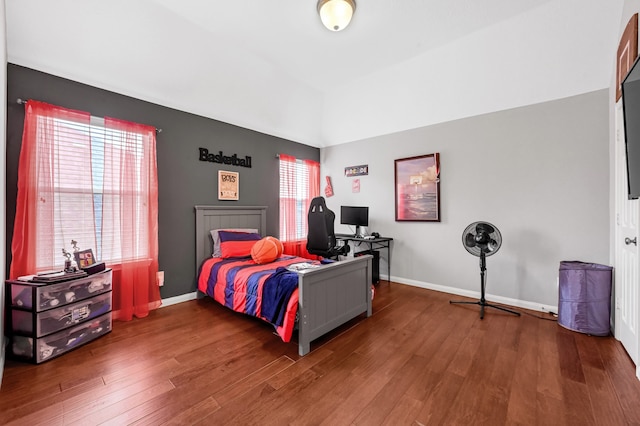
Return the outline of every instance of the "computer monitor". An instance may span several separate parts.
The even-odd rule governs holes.
[[[368,207],[348,206],[341,206],[341,212],[340,223],[347,225],[354,225],[356,228],[355,237],[361,237],[360,226],[368,226],[368,219],[369,209]]]

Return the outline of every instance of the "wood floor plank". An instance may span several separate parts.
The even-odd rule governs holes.
[[[287,408],[291,409],[294,416],[305,409],[309,409],[309,405],[301,404],[297,396],[300,392],[311,387],[319,377],[312,369],[303,372],[280,389],[275,390],[265,383],[254,392],[233,400],[225,406],[201,420],[197,425],[232,424],[267,424],[272,422],[275,413],[282,415]]]
[[[633,375],[628,373],[631,370],[635,370],[635,366],[626,352],[620,343],[612,345],[609,338],[599,340],[599,347],[606,373],[610,378],[615,391],[615,398],[622,408],[627,424],[631,424],[636,425],[640,424],[640,410],[638,410],[638,397],[635,393],[638,383],[638,379]],[[603,402],[609,401],[609,396]]]
[[[518,345],[516,368],[514,372],[512,385],[508,404],[507,421],[516,424],[540,424],[544,419],[537,410],[538,406],[537,399],[537,387],[539,379],[538,360],[539,325],[536,319],[525,316],[520,319],[524,322],[522,329],[527,331],[527,339],[521,339]]]
[[[563,387],[563,401],[565,409],[563,423],[567,424],[584,425],[596,425],[592,406],[590,402],[589,393],[586,384],[565,378],[562,383]]]
[[[0,424],[16,420],[28,415],[33,417],[35,413],[42,413],[42,417],[46,418],[51,415],[50,407],[55,406],[75,397],[81,397],[92,394],[99,386],[103,386],[102,379],[98,377],[85,384],[65,391],[55,392],[48,397],[29,399],[21,404],[15,403],[10,406],[3,404],[3,408],[0,411]],[[17,395],[29,395],[29,390],[26,389]],[[55,417],[59,416],[62,418],[63,411],[57,412],[57,407]]]
[[[464,382],[464,378],[453,373],[444,371],[444,372],[436,374],[423,401],[423,406],[414,421],[418,424],[426,424],[442,425],[447,424],[450,417],[453,413],[452,404],[461,390]]]
[[[560,366],[561,376],[566,379],[581,383],[585,382],[584,374],[582,370],[582,364],[578,352],[576,342],[576,338],[580,338],[576,334],[568,331],[561,330],[556,335]]]
[[[258,387],[268,379],[287,369],[296,362],[285,356],[282,356],[257,371],[246,376],[213,394],[213,396],[220,405],[224,405],[230,401]]]
[[[266,383],[276,390],[284,386],[293,379],[314,366],[329,356],[333,354],[333,352],[325,348],[319,348],[306,356],[299,359],[299,360],[273,376],[266,380]]]
[[[562,367],[563,363],[560,358],[557,342],[554,331],[549,328],[547,333],[542,331],[544,327],[555,327],[557,332],[557,324],[550,323],[548,324],[540,323],[540,333],[538,333],[538,379],[536,387],[537,392],[545,395],[545,396],[554,400],[562,400]]]
[[[401,398],[415,378],[426,365],[425,359],[412,355],[410,359],[403,365],[399,371],[394,372],[390,380],[386,384],[369,402],[361,411],[359,415],[353,420],[353,424],[366,425],[370,425],[382,422],[385,418],[391,414]]]
[[[622,408],[618,401],[610,401],[610,395],[615,394],[615,390],[610,378],[603,369],[595,368],[591,366],[584,366],[583,370],[585,375],[591,410],[596,424],[625,424],[625,417]]]
[[[619,342],[612,337],[593,337],[567,330],[536,312],[519,317],[489,308],[481,321],[477,305],[449,305],[457,296],[384,281],[376,287],[372,317],[360,316],[311,343],[311,353],[304,357],[298,356],[295,332],[291,343],[283,343],[268,324],[234,313],[208,299],[195,300],[152,311],[147,318],[114,323],[112,332],[71,352],[37,366],[7,359],[0,396],[0,424],[29,425],[33,424],[194,425],[228,424],[295,425],[320,424],[343,425],[520,424],[640,425],[640,382],[635,376],[635,367]]]
[[[203,400],[195,404],[166,421],[161,425],[174,426],[190,425],[195,423],[204,417],[208,416],[212,412],[214,412],[220,408],[220,405],[214,397],[208,397]]]
[[[133,389],[131,387],[116,391],[102,398],[96,399],[90,406],[85,409],[76,408],[72,410],[68,410],[65,406],[64,421],[66,425],[74,425],[99,424],[110,421],[121,416],[145,402],[171,391],[175,388],[171,382],[165,380],[154,384],[144,385],[137,384]]]

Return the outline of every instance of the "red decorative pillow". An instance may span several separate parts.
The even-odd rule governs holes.
[[[255,263],[259,264],[263,264],[272,262],[279,257],[279,245],[275,242],[273,237],[266,237],[254,243],[251,249],[251,256]]]
[[[219,232],[224,231],[222,232],[245,233],[253,233],[257,234],[259,230],[251,228],[230,228],[226,229],[215,229],[210,231],[213,243],[213,250],[212,257],[221,257],[221,248],[220,246],[221,242]],[[227,240],[235,240],[239,238],[227,238]],[[260,238],[259,234],[257,239],[261,239]]]
[[[243,257],[247,257],[251,256],[251,250],[256,241],[260,240],[260,234],[229,232],[219,231],[220,239],[221,258]]]
[[[227,242],[222,242],[220,246],[221,246],[221,258],[247,257],[251,255],[251,250],[252,246],[257,242],[255,241],[229,241]]]

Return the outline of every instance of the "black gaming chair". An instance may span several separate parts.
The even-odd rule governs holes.
[[[336,258],[340,255],[345,255],[349,252],[350,248],[348,244],[337,246],[334,228],[335,214],[326,205],[324,197],[314,197],[310,204],[308,214],[308,229],[307,244],[306,248],[309,253],[327,258]]]

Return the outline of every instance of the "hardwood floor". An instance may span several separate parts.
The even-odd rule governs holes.
[[[312,353],[299,358],[296,343],[284,344],[268,325],[225,309],[208,299],[186,302],[155,311],[146,319],[114,323],[112,333],[60,357],[37,366],[7,360],[0,396],[0,424],[34,425],[91,424],[174,424],[233,424],[422,425],[433,424],[460,425],[615,425],[640,424],[640,382],[635,377],[635,368],[618,341],[611,337],[593,337],[567,330],[537,312],[518,317],[491,308],[480,321],[478,305],[449,305],[450,295],[383,281],[376,289],[372,318],[360,317],[312,344]]]

